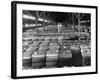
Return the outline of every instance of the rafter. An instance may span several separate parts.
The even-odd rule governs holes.
[[[45,17],[48,18],[51,14],[52,13],[47,13],[49,14]]]
[[[80,21],[82,19],[85,14],[84,14],[80,17]]]
[[[28,11],[24,11],[27,13],[31,16],[34,16]]]
[[[39,15],[39,19],[43,14],[43,12],[42,11]]]
[[[74,14],[77,19],[78,19],[78,16],[75,12]]]
[[[39,12],[37,11],[35,11],[36,17],[38,20],[39,16]]]
[[[71,18],[70,14],[68,14],[70,19],[73,21],[72,16]]]

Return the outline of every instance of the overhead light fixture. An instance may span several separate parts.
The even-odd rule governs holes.
[[[26,15],[24,13],[23,18],[28,19],[36,20],[36,18],[32,16]]]

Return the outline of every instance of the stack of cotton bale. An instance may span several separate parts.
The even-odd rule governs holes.
[[[72,65],[75,66],[83,66],[83,58],[80,45],[75,45],[71,46],[72,59]]]
[[[72,55],[70,45],[66,44],[68,43],[64,43],[61,45],[61,49],[59,53],[59,66],[72,66]]]
[[[50,42],[51,41],[51,37],[49,36],[44,38],[46,39],[44,41]]]
[[[23,62],[23,66],[27,66],[25,67],[30,66],[31,66],[32,63],[31,58],[33,51],[37,50],[39,48],[36,46],[31,46],[30,48],[29,46],[25,52],[23,52],[22,56]]]
[[[31,37],[33,42],[36,41],[38,41],[38,37],[37,36],[33,36]]]
[[[46,50],[42,49],[44,50],[40,49],[38,51],[34,51],[32,55],[32,68],[41,68],[45,67],[45,62],[46,54]]]
[[[83,58],[83,66],[90,66],[91,64],[91,48],[90,47],[86,45],[82,45],[81,48],[83,50],[81,50]]]
[[[39,46],[41,43],[41,41],[33,41],[33,43],[28,46]]]
[[[25,52],[28,47],[32,42],[32,39],[29,37],[25,38],[23,38],[22,46],[23,48],[23,52]]]
[[[42,41],[42,42],[39,46],[39,47],[48,46],[49,45],[49,41]]]
[[[32,57],[32,67],[35,68],[41,68],[45,66],[46,55],[46,51],[48,48],[48,44],[50,43],[46,41],[42,41],[38,46],[38,50],[33,52]],[[39,41],[41,41],[40,39]]]
[[[33,53],[32,58],[32,67],[34,68],[38,67],[36,68],[40,68],[44,66],[45,65],[46,57],[46,52],[48,49],[49,41],[45,41],[47,40],[43,41],[42,42],[38,47],[38,51]]]
[[[23,41],[22,45],[22,49],[24,53],[28,47],[29,43],[28,41]]]
[[[60,45],[59,47],[58,43],[50,43],[49,45],[49,49],[52,50],[56,50],[60,49]]]
[[[57,43],[58,41],[58,36],[53,36],[51,40],[51,43]]]
[[[46,36],[38,36],[38,41],[44,41],[45,37]]]
[[[59,50],[55,50],[54,48],[54,50],[52,49],[50,50],[48,50],[46,54],[46,67],[56,67],[58,64],[58,56]]]

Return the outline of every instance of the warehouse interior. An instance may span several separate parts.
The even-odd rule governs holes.
[[[68,67],[78,67],[91,66],[91,14],[87,13],[82,13],[64,12],[57,12],[41,11],[27,10],[23,10],[22,17],[23,24],[22,29],[23,29],[22,44],[22,61],[23,69],[33,69],[48,68],[52,68],[57,67],[55,68]]]

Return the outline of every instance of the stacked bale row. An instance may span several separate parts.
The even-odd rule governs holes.
[[[83,65],[83,61],[82,63],[83,60],[83,57],[81,51],[81,49],[79,45],[75,45],[71,47],[72,59],[72,66],[82,66]]]
[[[33,66],[31,64],[32,62],[31,57],[32,59],[32,54],[33,52],[38,50],[38,45],[41,43],[38,41],[36,41],[34,42],[28,46],[27,50],[24,52],[23,53],[23,66]]]
[[[31,37],[31,41],[30,39],[28,40],[26,40],[25,45],[23,41],[23,46],[27,47],[26,50],[23,51],[23,65],[27,67],[37,68],[50,67],[56,67],[71,66],[75,66],[90,65],[90,51],[89,51],[90,49],[83,47],[83,48],[79,46],[76,45],[77,41],[75,40],[68,40],[69,35],[68,37],[58,36],[60,37],[56,36],[53,37],[49,36],[50,37],[44,36],[40,36],[36,37]],[[75,46],[72,46],[73,45]]]
[[[32,57],[32,67],[35,68],[41,68],[45,66],[46,59],[45,61],[46,57],[46,52],[48,48],[49,42],[50,41],[42,41],[42,42],[39,46],[38,51],[33,52]]]
[[[81,50],[82,48],[81,52],[82,50],[83,62],[83,66],[90,66],[91,64],[91,48],[90,47],[85,45],[81,45]]]
[[[58,44],[58,40],[56,39],[52,39],[50,45],[49,43],[49,48],[46,54],[46,67],[54,67],[55,66],[56,67],[58,63],[58,57],[59,53],[58,55],[59,51],[59,47],[60,48]]]
[[[59,66],[71,66],[72,64],[72,57],[70,45],[69,45],[66,43],[62,43],[61,46],[59,54]]]

